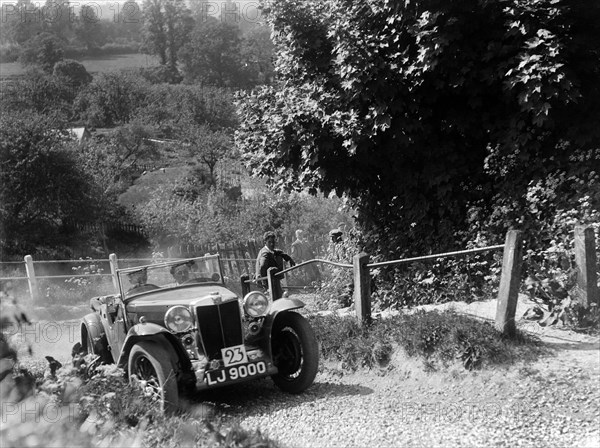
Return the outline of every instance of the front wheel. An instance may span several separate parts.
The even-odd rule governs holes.
[[[162,410],[166,412],[172,412],[178,409],[179,396],[176,375],[171,359],[169,351],[165,348],[163,344],[146,341],[141,341],[133,346],[129,356],[128,369],[130,381],[135,376],[146,393],[159,401]]]
[[[299,314],[294,312],[283,312],[277,315],[272,332],[272,349],[274,365],[278,368],[278,373],[272,376],[274,383],[282,390],[289,393],[300,393],[307,389],[313,382],[317,372],[319,356],[318,345],[314,332],[307,320]]]

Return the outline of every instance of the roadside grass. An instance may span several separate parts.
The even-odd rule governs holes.
[[[343,370],[353,371],[360,368],[375,369],[394,369],[390,362],[396,350],[402,350],[407,357],[421,359],[425,371],[443,370],[460,363],[466,370],[478,370],[537,357],[544,351],[538,338],[518,330],[515,339],[505,338],[492,324],[447,310],[442,312],[420,310],[412,313],[403,313],[387,318],[374,321],[370,325],[362,326],[352,317],[342,317],[335,314],[324,316],[317,315],[308,317],[320,343],[321,356],[325,359],[340,363]]]

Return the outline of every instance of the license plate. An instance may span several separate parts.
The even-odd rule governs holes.
[[[221,349],[222,357],[225,367],[227,367],[235,365],[248,363],[248,360],[245,347],[244,345],[239,345],[237,346],[233,346]]]
[[[262,375],[267,372],[267,367],[264,361],[259,361],[259,362],[233,366],[218,370],[208,371],[206,373],[206,380],[208,385],[215,385],[221,383],[247,378],[251,378],[255,376]]]

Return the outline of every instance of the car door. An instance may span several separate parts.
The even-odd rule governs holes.
[[[127,324],[125,318],[125,305],[119,297],[115,302],[112,308],[108,308],[106,311],[101,313],[101,317],[106,333],[108,343],[114,360],[117,361],[119,357],[127,332]]]

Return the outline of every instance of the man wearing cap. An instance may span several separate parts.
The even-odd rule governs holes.
[[[127,294],[135,293],[135,294],[143,292],[149,290],[156,289],[158,286],[147,284],[147,269],[144,268],[128,273],[127,276],[129,282],[132,286],[128,289]]]
[[[283,270],[285,261],[289,262],[291,266],[295,266],[295,262],[289,255],[278,249],[275,249],[276,239],[274,232],[269,231],[264,234],[263,238],[265,245],[259,252],[256,262],[256,278],[261,278],[267,276],[268,269],[272,267],[276,268],[278,272]],[[274,292],[277,298],[282,297],[283,293],[279,277],[275,277]],[[269,288],[267,280],[262,280],[257,283],[265,289]]]

